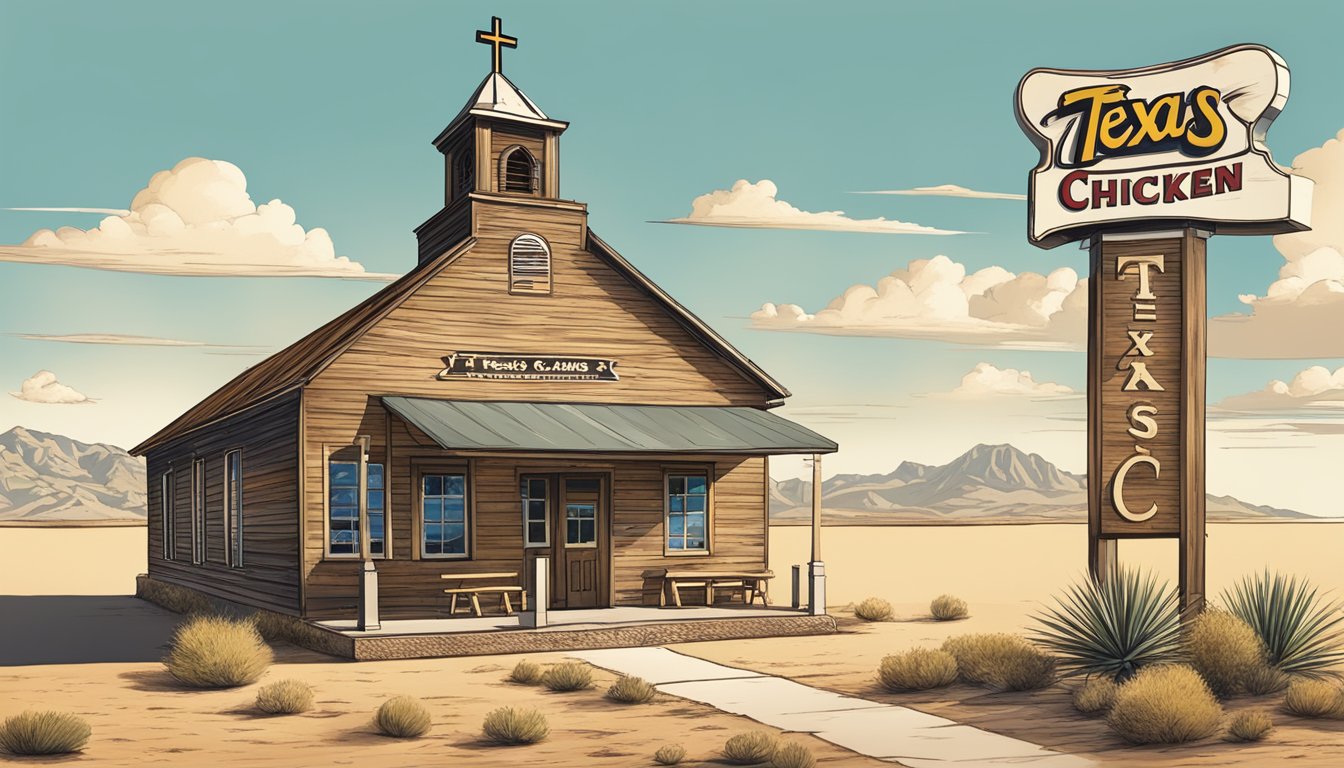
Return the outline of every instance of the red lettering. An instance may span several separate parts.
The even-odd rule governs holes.
[[[1158,181],[1157,177],[1153,176],[1146,176],[1140,178],[1134,182],[1133,189],[1133,197],[1135,201],[1141,205],[1150,205],[1155,204],[1158,200],[1160,196],[1156,193],[1146,193],[1143,191],[1145,187],[1157,185]]]
[[[1181,173],[1164,175],[1163,180],[1163,203],[1170,203],[1180,200],[1188,200],[1187,195],[1181,190],[1180,185],[1189,174],[1186,171]]]
[[[1058,192],[1060,203],[1070,211],[1082,211],[1089,205],[1086,199],[1081,200],[1074,198],[1071,191],[1074,184],[1080,182],[1086,183],[1088,176],[1086,172],[1080,170],[1072,172],[1065,176],[1060,185]]]
[[[1204,168],[1193,171],[1190,176],[1191,182],[1191,188],[1190,197],[1195,198],[1204,197],[1213,194],[1213,189],[1210,181],[1214,170],[1210,168]]]
[[[1242,187],[1242,163],[1238,162],[1227,166],[1220,166],[1215,169],[1215,194],[1222,194],[1229,191],[1240,191]]]
[[[1103,207],[1103,201],[1106,207],[1115,207],[1116,203],[1116,181],[1113,179],[1104,182],[1099,180],[1093,180],[1091,185],[1092,201],[1092,209]]]

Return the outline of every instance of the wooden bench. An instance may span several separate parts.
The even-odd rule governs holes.
[[[456,615],[459,597],[469,598],[468,606],[472,614],[479,617],[483,615],[479,599],[480,595],[499,594],[502,611],[507,615],[514,614],[510,595],[518,595],[521,600],[521,610],[527,611],[527,592],[517,583],[519,574],[515,572],[498,573],[441,574],[441,579],[458,581],[456,587],[442,589],[445,594],[451,595],[450,616]],[[492,585],[468,585],[479,581],[508,581],[512,583]]]
[[[683,607],[680,590],[686,588],[701,588],[705,590],[707,606],[713,606],[715,590],[732,590],[742,592],[744,604],[751,605],[759,595],[763,605],[769,606],[767,590],[769,579],[774,578],[770,570],[747,570],[735,571],[727,570],[705,571],[673,569],[657,569],[643,572],[644,578],[661,579],[660,596],[660,607],[666,607],[669,590],[676,607]]]

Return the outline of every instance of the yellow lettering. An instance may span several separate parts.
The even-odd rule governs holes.
[[[1218,110],[1220,94],[1216,89],[1206,87],[1197,90],[1193,95],[1192,100],[1196,109],[1200,112],[1207,121],[1209,126],[1208,133],[1202,136],[1193,131],[1188,132],[1186,138],[1187,143],[1200,148],[1215,148],[1223,143],[1226,133],[1226,127],[1223,119]]]
[[[1078,89],[1064,93],[1060,100],[1061,108],[1072,106],[1081,102],[1087,102],[1087,118],[1082,122],[1084,134],[1077,161],[1084,163],[1090,162],[1096,158],[1096,148],[1098,131],[1103,108],[1106,104],[1122,101],[1129,89],[1125,86],[1102,85]]]
[[[1133,129],[1127,127],[1121,135],[1117,136],[1113,133],[1114,129],[1125,124],[1128,118],[1126,111],[1121,107],[1115,107],[1108,110],[1103,114],[1098,130],[1098,137],[1103,146],[1113,150],[1124,146],[1129,137],[1133,133]]]

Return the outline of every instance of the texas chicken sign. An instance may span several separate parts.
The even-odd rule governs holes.
[[[1265,134],[1289,96],[1289,72],[1283,60],[1270,49],[1256,45],[1240,45],[1176,63],[1119,71],[1034,69],[1021,79],[1016,97],[1017,121],[1041,152],[1040,164],[1031,172],[1029,191],[1029,241],[1045,249],[1081,238],[1098,229],[1123,229],[1136,223],[1149,230],[1156,223],[1191,224],[1222,234],[1273,234],[1303,230],[1311,203],[1311,182],[1278,168],[1264,144]]]

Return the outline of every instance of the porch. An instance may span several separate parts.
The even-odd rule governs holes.
[[[395,620],[383,621],[377,630],[359,630],[355,620],[314,621],[313,626],[330,634],[341,655],[356,660],[380,660],[586,650],[606,648],[652,646],[705,641],[830,634],[837,632],[833,617],[785,607],[697,607],[677,609],[631,606],[549,612],[547,627],[522,627],[518,615]]]

